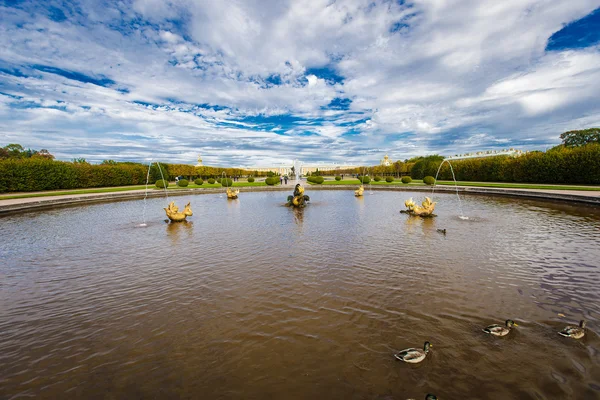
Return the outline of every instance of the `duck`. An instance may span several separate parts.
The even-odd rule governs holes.
[[[437,233],[438,232],[445,235],[446,233],[446,229],[437,229]]]
[[[586,324],[585,320],[581,320],[579,324],[579,326],[574,326],[570,325],[565,327],[562,331],[558,332],[562,336],[571,338],[578,339],[582,338],[585,334],[585,328]]]
[[[429,341],[426,341],[422,350],[415,348],[411,348],[405,349],[395,354],[395,358],[402,361],[409,363],[419,363],[425,359],[432,345]]]
[[[437,396],[436,396],[432,394],[427,394],[425,398],[425,400],[438,400]],[[413,399],[406,399],[409,400],[415,400]]]
[[[510,331],[513,326],[519,326],[514,321],[509,319],[505,321],[505,326],[500,325],[496,324],[490,325],[483,329],[484,332],[491,334],[495,336],[506,336]]]

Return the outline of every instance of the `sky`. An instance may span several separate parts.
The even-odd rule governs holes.
[[[231,0],[80,0],[0,0],[0,147],[14,142],[33,149],[47,149],[59,159],[84,158],[92,163],[106,160],[195,164],[199,153],[207,166],[256,166],[300,160],[306,163],[376,164],[386,153],[394,160],[429,154],[453,155],[467,152],[504,149],[543,150],[560,143],[559,135],[565,131],[600,126],[600,0]]]

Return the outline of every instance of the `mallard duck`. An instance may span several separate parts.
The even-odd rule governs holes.
[[[422,350],[415,348],[409,348],[401,351],[394,355],[399,360],[409,363],[418,363],[424,360],[428,353],[431,346],[430,342],[426,341]]]
[[[495,336],[506,336],[510,331],[513,326],[519,326],[514,321],[509,319],[505,321],[505,326],[500,325],[496,324],[490,325],[483,329],[484,332],[491,334]]]
[[[569,337],[571,338],[578,339],[582,338],[585,334],[585,328],[586,322],[582,319],[579,324],[579,326],[572,326],[570,325],[565,327],[562,331],[558,332],[561,335],[565,337]]]

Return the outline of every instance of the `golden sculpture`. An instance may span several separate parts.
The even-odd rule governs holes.
[[[238,199],[239,189],[235,189],[235,190],[229,187],[226,190],[227,198],[230,199]]]
[[[187,216],[193,216],[189,201],[185,207],[183,212],[179,212],[179,208],[175,205],[174,201],[169,204],[168,208],[164,208],[164,209],[168,218],[173,222],[178,222],[185,221]]]
[[[358,197],[363,196],[364,192],[364,187],[363,185],[359,185],[361,186],[356,190],[355,191],[355,196]]]
[[[432,202],[430,198],[426,197],[421,206],[417,205],[412,198],[405,201],[405,205],[407,208],[407,210],[403,210],[400,212],[406,213],[417,216],[428,217],[433,216],[433,210],[434,212],[436,202]]]
[[[301,208],[305,207],[307,202],[311,200],[308,195],[304,195],[304,188],[300,184],[296,184],[293,195],[288,196],[288,201],[287,205],[296,207]]]

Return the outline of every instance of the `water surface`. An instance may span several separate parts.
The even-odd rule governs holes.
[[[0,398],[85,399],[149,398],[216,399],[420,399],[433,392],[442,399],[600,399],[600,342],[598,335],[600,304],[600,209],[501,197],[472,196],[462,199],[467,220],[460,220],[456,195],[436,194],[438,217],[426,220],[398,213],[409,196],[422,200],[422,193],[379,192],[356,199],[351,191],[311,191],[311,204],[301,211],[283,207],[287,193],[242,193],[239,200],[228,200],[222,195],[201,195],[173,198],[180,207],[191,200],[194,215],[187,224],[164,223],[165,199],[147,199],[146,226],[141,228],[143,201],[99,204],[0,218]],[[432,351],[424,363],[414,366],[395,361],[393,353],[407,347],[421,347],[426,339],[434,344]],[[513,318],[520,326],[506,338],[492,338],[481,332],[481,327]],[[567,323],[588,319],[587,337],[579,341],[562,338],[556,333]]]

